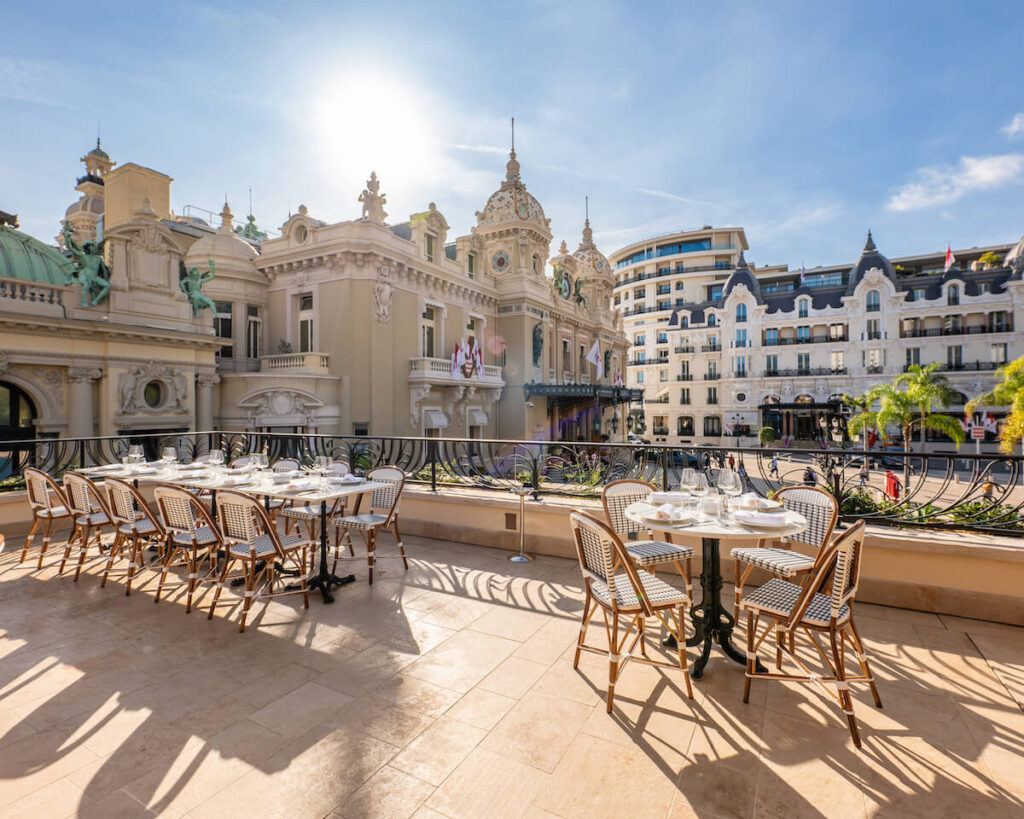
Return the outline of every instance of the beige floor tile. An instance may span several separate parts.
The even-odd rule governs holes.
[[[528,691],[546,670],[546,666],[512,656],[505,660],[479,683],[477,687],[492,692],[506,695],[513,698],[519,698]]]
[[[330,815],[334,817],[364,817],[368,819],[405,819],[416,814],[421,804],[435,790],[432,785],[388,765],[382,768],[362,785],[343,806]]]
[[[116,791],[101,800],[90,802],[82,806],[76,815],[82,819],[134,819],[156,815],[147,809],[123,791]]]
[[[383,702],[390,702],[433,719],[440,716],[459,700],[461,693],[406,674],[398,674],[381,683],[371,695]]]
[[[39,819],[39,817],[52,817],[56,819],[73,816],[83,807],[83,803],[87,801],[82,790],[65,779],[60,779],[34,792],[3,808],[0,812],[7,819]]]
[[[538,632],[548,621],[548,615],[504,606],[496,606],[469,625],[469,629],[520,642],[524,642]]]
[[[448,775],[461,763],[486,735],[486,731],[444,716],[437,720],[391,761],[392,766],[436,786],[441,784]]]
[[[466,694],[447,712],[447,716],[486,731],[491,730],[508,712],[515,705],[516,699],[500,694],[491,692],[478,687],[473,689]]]
[[[283,736],[295,737],[315,726],[331,720],[331,716],[352,701],[351,697],[317,683],[308,683],[285,695],[252,714],[250,719]]]
[[[517,648],[513,656],[547,666],[551,665],[561,657],[565,650],[573,641],[553,640],[538,633],[528,639]]]
[[[98,757],[81,744],[65,747],[63,735],[55,730],[38,733],[5,746],[0,754],[0,809],[95,762]]]
[[[473,631],[462,631],[408,666],[403,673],[463,693],[473,687],[514,651],[518,644],[509,639]]]
[[[404,707],[392,701],[377,698],[372,693],[363,698],[347,703],[332,718],[336,724],[350,726],[402,749],[411,742],[433,723],[432,718]]]
[[[526,814],[537,793],[550,776],[537,769],[509,757],[478,747],[466,759],[427,800],[426,806],[452,819],[500,819],[521,817]]]
[[[519,760],[524,763],[548,772],[553,770],[590,715],[591,708],[568,699],[554,697],[532,690],[521,699],[484,740],[483,747]]]

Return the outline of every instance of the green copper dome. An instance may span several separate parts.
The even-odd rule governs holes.
[[[0,225],[0,277],[12,278],[54,285],[64,285],[74,268],[73,264],[54,248],[26,234],[7,226]]]

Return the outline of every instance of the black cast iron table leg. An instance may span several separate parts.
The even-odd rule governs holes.
[[[733,616],[723,605],[721,599],[722,580],[720,561],[720,541],[716,538],[702,538],[702,571],[700,577],[702,596],[701,602],[690,611],[695,634],[687,640],[687,647],[701,646],[701,653],[694,663],[690,673],[693,679],[701,679],[713,646],[716,642],[727,657],[742,665],[746,664],[745,654],[733,645],[731,639],[735,624]],[[675,648],[676,640],[670,635],[662,644]],[[759,670],[764,670],[759,664]]]
[[[308,585],[310,590],[320,589],[324,603],[334,603],[334,598],[330,591],[332,587],[355,581],[355,576],[351,574],[344,577],[340,577],[329,572],[327,566],[328,555],[327,516],[327,508],[326,499],[321,502],[320,517],[320,566],[318,574],[311,579]]]

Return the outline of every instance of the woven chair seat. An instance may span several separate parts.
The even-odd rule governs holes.
[[[814,567],[814,558],[789,550],[774,548],[738,548],[731,551],[732,558],[740,562],[761,568],[778,575],[785,577],[792,577],[800,573],[808,571]]]
[[[209,545],[216,542],[216,534],[207,526],[203,526],[196,529],[194,537],[197,546],[202,546]],[[184,532],[175,532],[172,537],[174,545],[189,547],[193,542],[191,536]]]
[[[82,515],[76,518],[76,524],[81,525],[87,525],[96,526],[108,524],[111,522],[108,516],[103,512],[95,512],[88,515]]]
[[[643,587],[645,596],[654,607],[680,604],[689,601],[686,594],[657,577],[639,569],[638,574]],[[619,573],[615,578],[616,603],[620,609],[641,609],[640,603],[627,574]],[[595,579],[592,584],[591,591],[598,600],[610,606],[612,602],[612,596],[606,583]]]
[[[281,513],[283,517],[299,520],[314,520],[319,521],[320,517],[320,505],[315,506],[309,505],[310,506],[293,507],[285,508]],[[329,509],[326,517],[331,518]]]
[[[261,558],[274,554],[276,550],[270,535],[264,533],[258,536],[252,543],[240,542],[231,543],[228,547],[228,551],[231,556],[246,557],[253,556]],[[279,539],[284,550],[289,552],[308,540],[300,536],[290,535],[279,535]]]
[[[69,510],[63,506],[55,506],[47,509],[41,508],[34,511],[34,514],[40,517],[66,517],[70,515]]]
[[[637,540],[624,543],[627,552],[628,552],[638,566],[650,566],[688,559],[695,555],[692,547],[655,540]]]
[[[156,531],[156,528],[152,521],[145,517],[137,519],[135,522],[124,523],[118,527],[118,531],[123,534],[132,535],[141,535],[150,534]]]
[[[339,517],[333,520],[332,525],[342,528],[360,530],[368,530],[382,526],[388,521],[388,516],[374,513],[365,513],[363,514]]]
[[[750,609],[760,612],[765,612],[780,619],[787,617],[800,597],[803,587],[774,577],[754,592],[742,600],[740,609]],[[802,619],[802,623],[819,626],[828,626],[831,620],[832,599],[827,595],[816,592]],[[849,618],[850,610],[848,604],[843,604],[838,611],[837,624],[845,623]]]

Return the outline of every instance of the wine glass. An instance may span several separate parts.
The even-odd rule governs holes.
[[[252,454],[252,463],[258,471],[262,471],[268,468],[269,464],[269,458],[266,452],[257,452]]]
[[[321,487],[325,486],[328,474],[331,468],[333,460],[330,456],[319,455],[314,458],[314,466],[320,477],[320,483]]]
[[[738,474],[735,470],[726,468],[720,470],[717,485],[720,492],[730,498],[734,498],[738,496],[742,493],[742,483]]]
[[[710,489],[706,475],[702,473],[695,472],[692,483],[689,490],[699,498],[701,498],[707,495]]]
[[[214,467],[218,467],[224,464],[224,451],[220,449],[214,449],[209,452],[208,459],[208,463]]]
[[[685,468],[681,471],[680,482],[680,488],[690,490],[692,491],[696,475],[696,471],[692,468]]]
[[[176,451],[174,447],[164,447],[162,451],[162,460],[166,462],[168,465],[174,463],[176,460]]]

